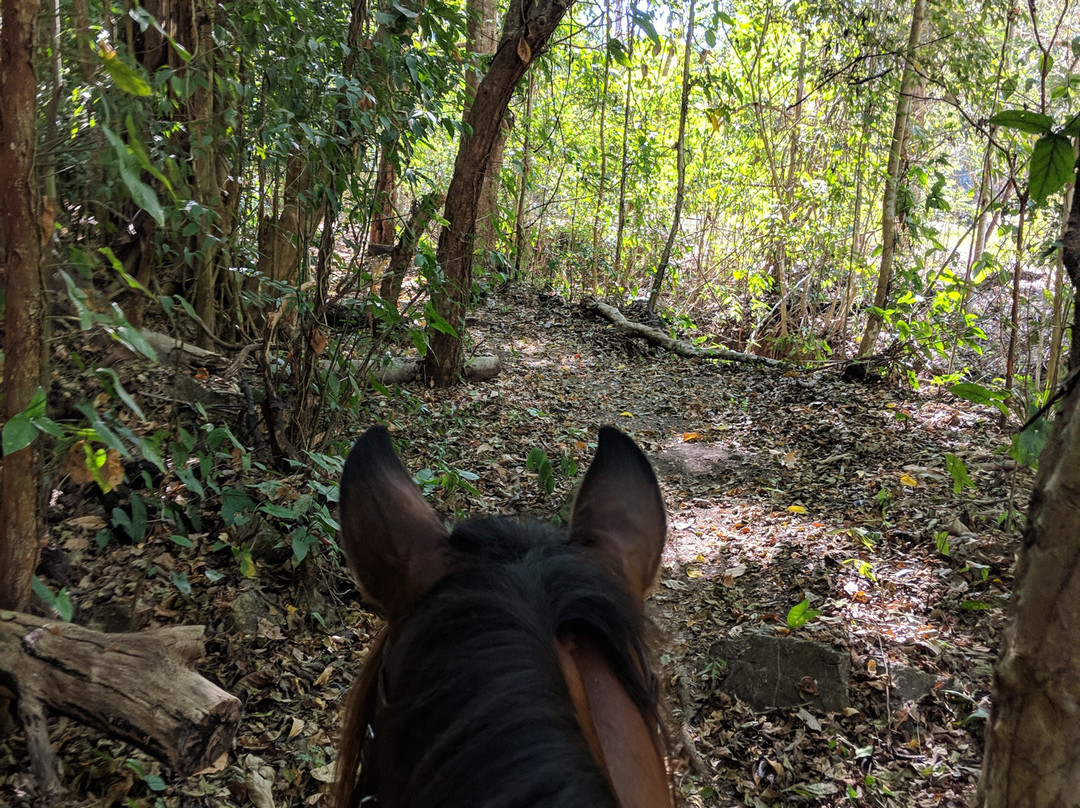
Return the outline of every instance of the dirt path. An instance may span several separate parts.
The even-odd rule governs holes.
[[[692,742],[707,775],[688,770],[685,751],[675,764],[687,806],[818,804],[961,806],[973,790],[982,753],[982,728],[991,664],[1011,579],[1013,536],[997,527],[1016,475],[995,448],[1006,442],[986,414],[944,395],[841,382],[837,373],[792,373],[700,363],[653,353],[568,304],[521,291],[490,297],[480,306],[471,332],[479,353],[500,352],[505,368],[497,379],[439,393],[415,385],[388,399],[374,395],[365,402],[370,418],[391,425],[410,471],[443,481],[435,497],[446,515],[500,512],[551,516],[565,509],[601,424],[613,423],[631,434],[653,459],[668,503],[671,530],[661,583],[649,603],[663,636],[660,660],[676,733]],[[294,570],[271,555],[259,558],[259,577],[244,580],[228,553],[203,557],[161,540],[98,548],[71,524],[86,513],[73,505],[56,530],[73,561],[73,593],[86,615],[119,610],[139,627],[169,622],[206,623],[215,638],[204,673],[245,699],[245,719],[235,752],[216,772],[155,791],[145,775],[159,768],[128,748],[90,738],[85,730],[63,723],[56,732],[74,805],[218,806],[250,804],[271,793],[277,805],[316,804],[331,761],[338,708],[377,624],[323,555]],[[818,641],[851,657],[850,708],[828,714],[804,706],[756,713],[719,688],[723,665],[709,650],[722,639],[759,633]],[[20,738],[0,742],[0,804],[31,804]],[[977,489],[956,495],[943,458],[947,452],[963,458]],[[821,614],[801,628],[788,628],[787,611],[805,598]],[[527,460],[539,448],[551,462],[551,492]],[[194,591],[184,596],[167,582],[170,569],[189,569]],[[905,702],[901,679],[912,676],[929,692]],[[947,534],[950,555],[940,553],[935,534]]]

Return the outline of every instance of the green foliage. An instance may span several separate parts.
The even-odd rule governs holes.
[[[1010,457],[1023,467],[1037,468],[1039,457],[1044,449],[1052,428],[1052,422],[1044,418],[1038,418],[1034,423],[1018,434],[1012,436],[1009,453]]]
[[[946,531],[934,532],[934,539],[936,548],[939,554],[946,557],[950,555],[951,549],[948,532]]]
[[[952,385],[948,387],[949,392],[971,402],[993,407],[1003,414],[1008,414],[1007,402],[1009,395],[1007,391],[992,389],[979,384],[966,382]]]
[[[958,494],[962,492],[964,488],[968,487],[975,488],[975,484],[971,480],[968,474],[966,466],[961,458],[951,453],[946,453],[945,457],[946,465],[948,471],[953,480],[954,492]]]
[[[810,608],[810,603],[808,599],[804,599],[789,610],[786,616],[786,622],[789,628],[795,629],[803,626],[810,622],[820,615],[820,610],[815,610]]]
[[[535,447],[530,452],[527,459],[527,470],[536,472],[538,480],[545,494],[550,495],[555,488],[554,471],[553,466],[546,452],[539,447]]]
[[[46,417],[46,398],[44,390],[39,387],[31,399],[26,409],[12,417],[4,424],[2,432],[2,447],[4,456],[20,451],[33,443],[41,432],[57,437],[63,434],[63,427]]]
[[[31,580],[32,591],[47,607],[53,609],[60,618],[69,623],[73,615],[73,609],[66,588],[62,588],[59,592],[55,593],[39,578],[35,576]]]

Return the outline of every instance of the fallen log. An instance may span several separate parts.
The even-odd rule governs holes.
[[[581,305],[587,310],[600,315],[615,325],[617,329],[632,336],[644,339],[669,351],[685,357],[701,359],[713,359],[765,365],[772,367],[791,367],[788,363],[774,359],[722,348],[703,349],[681,340],[674,339],[659,329],[627,320],[617,308],[594,299],[586,299]]]
[[[418,358],[394,358],[387,365],[368,364],[370,360],[351,360],[350,363],[354,370],[362,370],[367,363],[372,378],[382,384],[400,384],[419,379],[422,374],[423,360]],[[488,356],[475,356],[466,361],[464,372],[467,380],[478,381],[492,378],[499,374],[501,367],[499,357],[494,355]],[[330,367],[329,362],[321,364],[324,370]]]
[[[54,795],[61,791],[56,757],[48,736],[46,708],[137,746],[185,777],[207,767],[230,748],[240,720],[240,701],[194,671],[193,664],[204,655],[203,626],[177,626],[124,634],[102,633],[76,625],[15,612],[0,611],[0,695],[15,700],[18,719],[23,726],[33,772],[44,792]]]

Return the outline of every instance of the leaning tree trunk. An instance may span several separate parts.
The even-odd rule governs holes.
[[[886,309],[892,274],[895,247],[896,205],[902,159],[902,149],[907,130],[911,104],[911,95],[917,78],[914,63],[926,9],[926,0],[915,0],[903,71],[899,90],[882,205],[881,235],[882,239],[880,267],[874,302],[875,309]],[[869,315],[865,332],[858,351],[859,358],[868,355],[873,351],[883,323],[882,315],[873,310]]]
[[[0,11],[3,21],[0,36],[0,165],[0,231],[3,238],[7,293],[4,320],[5,334],[3,372],[3,422],[26,410],[44,377],[44,301],[42,273],[39,189],[35,171],[37,81],[33,63],[40,0],[3,0]],[[0,488],[0,608],[8,609],[23,606],[29,598],[31,581],[38,559],[42,526],[38,500],[37,445],[32,444],[3,458],[2,484]]]
[[[531,3],[513,0],[506,14],[503,36],[486,74],[477,87],[476,97],[466,113],[453,176],[447,194],[444,219],[446,223],[440,235],[437,257],[445,278],[433,296],[434,307],[441,321],[429,322],[428,335],[429,350],[425,366],[426,376],[438,387],[448,387],[459,379],[464,363],[463,345],[464,321],[470,292],[475,222],[483,182],[492,151],[500,132],[504,115],[518,82],[546,45],[573,0],[537,0]]]
[[[1076,609],[1080,599],[1080,482],[1080,390],[1075,375],[1080,365],[1080,345],[1076,336],[1080,321],[1080,308],[1074,316],[1073,343],[1069,364],[1072,388],[1065,399],[1047,447],[1042,453],[1015,578],[1009,618],[994,676],[994,693],[978,802],[981,808],[1063,808],[1080,805],[1080,612]],[[1080,193],[1074,195],[1063,244],[1063,260],[1075,290],[1080,291]]]

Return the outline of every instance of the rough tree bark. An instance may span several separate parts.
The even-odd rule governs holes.
[[[203,626],[177,626],[126,634],[106,634],[68,623],[0,610],[0,680],[14,693],[18,716],[26,732],[26,742],[36,778],[44,791],[55,795],[60,789],[57,759],[48,737],[46,708],[138,746],[185,776],[207,767],[230,748],[240,719],[240,701],[192,670],[194,663],[204,655]]]
[[[3,238],[6,281],[5,338],[3,372],[3,423],[28,407],[44,376],[44,290],[41,261],[40,194],[35,167],[37,81],[33,64],[40,0],[3,0],[0,11],[3,22],[0,32],[0,140],[0,226]],[[0,489],[0,608],[18,608],[29,598],[31,580],[38,560],[42,528],[38,497],[37,446],[33,444],[4,458]]]
[[[926,0],[915,0],[913,10],[909,38],[904,58],[904,68],[899,89],[882,204],[882,220],[881,227],[882,247],[879,273],[873,306],[884,310],[887,306],[892,273],[895,242],[896,206],[903,146],[907,131],[911,105],[911,97],[917,76],[914,64],[926,10]],[[871,311],[857,354],[861,358],[873,352],[883,323],[882,315]]]
[[[1063,808],[1080,805],[1080,609],[1080,452],[1080,390],[1075,373],[1080,366],[1077,336],[1080,312],[1074,314],[1073,343],[1069,359],[1072,388],[1065,399],[1046,448],[1042,453],[1015,578],[1008,625],[1004,632],[1000,657],[995,669],[993,702],[978,800],[981,808]],[[1080,291],[1080,194],[1074,194],[1063,243],[1063,262],[1075,289]]]
[[[546,45],[573,0],[512,0],[506,14],[503,35],[487,72],[477,87],[476,97],[466,113],[453,176],[447,194],[444,218],[447,222],[440,235],[437,257],[445,279],[433,296],[434,307],[453,333],[439,322],[428,326],[429,350],[425,365],[426,377],[437,386],[446,387],[455,383],[460,376],[464,361],[462,339],[470,289],[476,215],[484,178],[492,151],[500,132],[504,115],[518,82]]]

